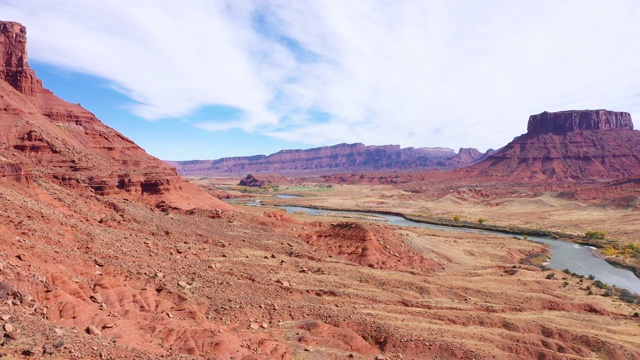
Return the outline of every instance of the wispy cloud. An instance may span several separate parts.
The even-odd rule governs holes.
[[[31,57],[54,65],[102,77],[133,100],[132,111],[145,119],[184,118],[204,107],[219,105],[241,109],[237,118],[193,122],[199,128],[215,131],[233,128],[316,145],[358,141],[373,144],[397,143],[406,146],[473,146],[482,149],[500,146],[524,131],[529,113],[577,108],[605,108],[630,112],[640,119],[640,102],[636,94],[640,84],[640,42],[640,3],[633,0],[595,1],[394,1],[390,0],[260,1],[149,1],[67,1],[17,0],[0,2],[0,11],[8,18],[28,25]]]

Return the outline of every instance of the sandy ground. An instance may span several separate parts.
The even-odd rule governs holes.
[[[601,206],[595,206],[580,202],[558,198],[554,192],[546,192],[536,196],[525,190],[516,191],[510,196],[490,199],[479,189],[465,189],[454,191],[450,194],[437,199],[429,199],[386,185],[335,185],[331,191],[289,191],[285,188],[280,192],[302,195],[299,199],[279,200],[266,196],[270,203],[279,204],[287,203],[303,206],[317,206],[338,209],[355,209],[370,211],[387,211],[433,218],[450,219],[457,214],[462,221],[477,222],[481,217],[486,223],[504,226],[514,226],[555,231],[582,236],[588,230],[605,231],[609,238],[625,242],[639,242],[637,235],[640,231],[640,212],[634,209],[619,209]]]
[[[516,359],[640,358],[640,324],[634,315],[640,308],[600,294],[604,291],[593,287],[594,295],[587,295],[591,281],[556,272],[555,279],[547,279],[549,271],[520,263],[526,256],[547,251],[542,245],[509,238],[389,226],[359,218],[333,218],[324,220],[257,207],[241,207],[235,210],[157,208],[116,197],[81,194],[47,183],[14,186],[5,182],[0,188],[0,276],[0,316],[5,336],[0,351],[11,358],[99,359],[140,358],[275,359],[400,359],[451,358]],[[374,201],[404,203],[403,194],[391,189],[344,188],[315,195],[333,207],[339,191],[353,195],[352,200],[369,205]]]

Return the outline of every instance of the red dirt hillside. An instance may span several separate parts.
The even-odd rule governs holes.
[[[199,190],[178,176],[175,170],[150,155],[130,140],[102,123],[91,113],[78,105],[65,102],[43,87],[27,63],[26,40],[26,30],[21,24],[3,21],[0,25],[0,80],[0,122],[0,176],[28,181],[44,177],[61,185],[105,195],[117,195],[152,203],[163,200],[180,207],[207,207],[230,209],[228,205]]]
[[[308,244],[359,264],[373,268],[404,271],[419,273],[426,272],[439,264],[435,261],[429,260],[419,254],[404,243],[400,234],[390,231],[383,227],[375,225],[366,225],[350,222],[328,224],[322,225],[314,232],[301,234],[300,237]]]

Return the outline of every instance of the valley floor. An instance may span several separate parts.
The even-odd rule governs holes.
[[[556,190],[540,191],[536,192],[519,188],[495,188],[484,186],[465,186],[435,193],[412,193],[387,185],[333,185],[330,191],[288,191],[303,197],[291,199],[268,199],[271,204],[288,204],[335,209],[399,213],[414,219],[430,222],[485,228],[494,228],[514,231],[515,233],[538,232],[548,233],[554,236],[564,237],[573,241],[591,244],[601,248],[608,247],[612,255],[618,252],[618,256],[610,259],[634,270],[640,275],[640,211],[634,207],[613,207],[587,200],[571,200],[562,198],[562,194]],[[603,232],[606,239],[589,239],[584,236],[589,231]],[[630,248],[636,251],[625,254],[625,248]],[[288,192],[285,187],[281,192]]]
[[[257,207],[241,207],[232,211],[198,209],[184,210],[160,205],[154,208],[117,197],[75,193],[45,182],[36,185],[0,186],[0,264],[2,279],[0,293],[5,300],[0,307],[5,334],[0,351],[9,356],[61,359],[172,358],[240,359],[320,359],[353,357],[363,359],[415,359],[434,358],[517,359],[640,358],[640,322],[634,315],[640,308],[606,296],[588,280],[548,270],[519,263],[524,257],[547,252],[542,245],[503,237],[410,228],[398,228],[359,219],[329,219],[326,223],[305,215],[287,215],[283,211]],[[300,200],[333,207],[378,206],[375,210],[410,207],[404,194],[384,188],[341,187]],[[351,195],[338,201],[339,193]],[[471,211],[463,216],[482,216]]]

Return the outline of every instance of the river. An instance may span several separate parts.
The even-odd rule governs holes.
[[[548,245],[551,253],[551,258],[548,266],[560,270],[567,269],[574,273],[586,276],[591,275],[605,283],[629,290],[640,295],[640,279],[634,275],[631,271],[615,267],[606,262],[603,258],[597,255],[594,248],[556,239],[534,236],[529,236],[527,240]],[[514,235],[494,231],[429,224],[406,219],[400,216],[383,214],[372,212],[360,212],[369,215],[373,214],[385,219],[388,224],[400,226],[427,228],[451,231],[456,231],[512,237]],[[292,206],[281,206],[288,212],[303,212],[313,215],[321,215],[329,213],[339,214],[356,213],[349,211],[325,210]]]

